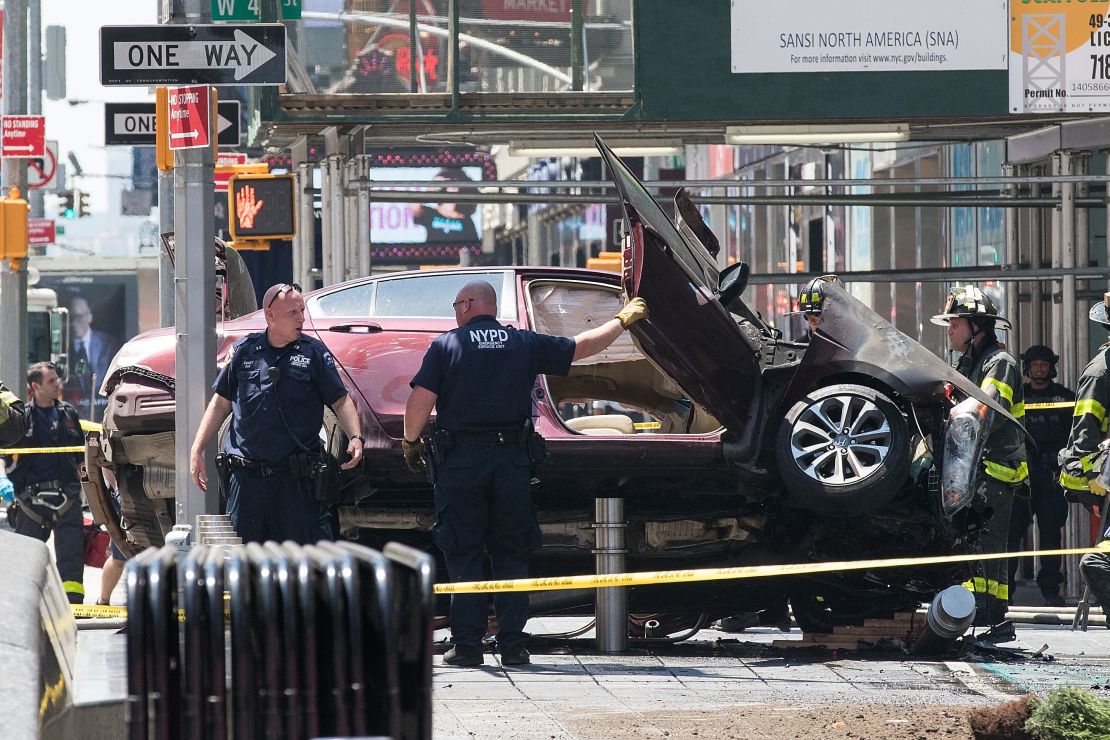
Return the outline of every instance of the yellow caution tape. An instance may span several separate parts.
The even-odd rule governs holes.
[[[20,448],[0,449],[0,455],[44,454],[81,453],[85,452],[85,446],[65,446],[61,447]]]
[[[1060,408],[1074,408],[1076,402],[1073,401],[1069,402],[1056,402],[1028,403],[1024,404],[1025,411],[1032,410],[1058,409]]]
[[[729,580],[788,575],[795,575],[884,568],[906,567],[1050,555],[1078,555],[1099,552],[1110,553],[1110,542],[1101,542],[1097,546],[1085,548],[882,559],[695,569],[667,571],[654,571],[599,575],[586,575],[476,582],[441,583],[434,586],[435,594],[520,592],[637,586],[700,581]],[[80,618],[126,617],[126,607],[115,606],[73,605],[73,616]],[[225,616],[228,612],[229,595],[225,593]],[[184,619],[184,610],[178,609],[179,619]]]
[[[118,618],[125,617],[127,612],[126,607],[121,606],[99,605],[86,605],[72,604],[72,610],[74,618]]]
[[[640,572],[600,575],[586,575],[476,582],[441,583],[434,586],[435,594],[519,592],[635,586],[700,581],[728,580],[787,575],[792,575],[953,563],[1043,555],[1070,555],[1107,551],[1102,548],[1088,548],[922,557],[873,560],[828,562]]]
[[[86,448],[83,446],[64,446],[60,447],[18,448],[0,449],[0,455],[45,454],[84,453]],[[103,428],[101,424],[94,422],[81,419],[80,424],[82,431],[89,432],[102,432]]]
[[[652,422],[642,422],[634,423],[634,428],[638,430],[645,429],[661,429],[661,422],[654,421]]]

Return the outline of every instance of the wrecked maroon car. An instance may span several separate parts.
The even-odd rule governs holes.
[[[496,289],[500,322],[547,333],[572,335],[612,318],[627,295],[645,296],[652,314],[602,354],[574,363],[568,377],[539,377],[533,390],[535,428],[548,440],[549,460],[537,468],[534,498],[544,542],[531,567],[536,577],[593,572],[594,502],[597,497],[624,497],[629,571],[959,552],[972,545],[979,515],[968,485],[968,456],[979,431],[962,429],[967,442],[950,437],[955,474],[943,475],[952,395],[998,414],[1006,412],[941,361],[831,283],[823,323],[811,345],[787,342],[743,302],[747,266],[718,267],[716,243],[686,196],[679,193],[676,220],[667,217],[623,164],[599,142],[623,198],[629,229],[623,274],[547,267],[490,267],[395,273],[353,280],[306,293],[306,331],[329,346],[357,408],[366,440],[364,463],[343,476],[335,510],[339,534],[375,546],[397,540],[435,552],[430,534],[435,512],[431,485],[405,468],[400,448],[408,385],[432,339],[455,326],[451,301],[464,282],[486,279]],[[159,545],[174,523],[174,334],[167,329],[141,334],[122,348],[108,374],[103,456],[118,478],[128,544]],[[949,568],[882,570],[806,579],[695,583],[629,590],[632,610],[723,614],[755,610],[789,592],[797,615],[811,624],[919,603],[967,574]],[[593,591],[533,593],[532,611],[592,609]],[[237,338],[265,327],[261,311],[218,324],[219,362]],[[327,411],[321,440],[340,456],[348,441]],[[935,463],[910,470],[915,448],[931,450]]]

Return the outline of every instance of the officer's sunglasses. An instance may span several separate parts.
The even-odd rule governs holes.
[[[459,304],[472,302],[474,298],[465,298],[456,301],[452,303],[452,308],[456,308]]]
[[[269,308],[281,296],[290,291],[303,292],[301,286],[297,283],[283,284],[273,296],[268,304],[263,308]]]

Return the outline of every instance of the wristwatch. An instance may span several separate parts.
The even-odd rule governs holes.
[[[356,439],[361,440],[364,444],[366,440],[364,436],[360,434],[357,434],[352,436],[350,438],[351,442],[352,441]]]

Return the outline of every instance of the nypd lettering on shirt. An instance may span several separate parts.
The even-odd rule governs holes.
[[[310,362],[310,358],[303,354],[295,354],[290,357],[290,365],[299,368],[305,368],[309,366]]]
[[[508,338],[508,332],[503,329],[472,329],[470,332],[470,339],[477,349],[504,349]]]

